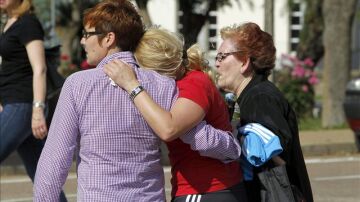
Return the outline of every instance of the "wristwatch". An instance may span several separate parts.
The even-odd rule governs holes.
[[[144,87],[140,85],[138,86],[131,91],[130,95],[130,99],[133,101],[135,97],[143,91],[146,89],[142,88]]]
[[[33,101],[32,106],[37,108],[41,108],[44,109],[45,107],[45,103],[40,101]]]

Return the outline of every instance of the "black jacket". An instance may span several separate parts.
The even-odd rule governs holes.
[[[275,85],[269,81],[266,76],[257,74],[245,88],[237,100],[240,110],[240,125],[242,126],[254,122],[259,123],[269,129],[280,138],[281,144],[284,150],[280,155],[285,161],[290,182],[298,187],[304,195],[307,202],[313,202],[311,187],[304,160],[300,144],[296,115],[285,98]],[[253,194],[259,196],[257,200],[251,200],[256,201],[260,200],[260,186],[258,179],[254,179],[252,189]],[[255,169],[255,173],[259,172],[261,169]]]

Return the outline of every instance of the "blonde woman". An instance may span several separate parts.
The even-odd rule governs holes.
[[[44,33],[40,23],[34,14],[31,0],[2,0],[0,3],[1,15],[5,15],[7,18],[0,37],[0,55],[2,59],[0,73],[0,114],[0,162],[7,158],[13,151],[17,150],[24,163],[27,172],[32,181],[34,179],[35,173],[38,160],[43,147],[43,140],[46,136],[47,132],[47,128],[44,111],[45,107],[46,81],[46,70],[44,49],[43,42]],[[62,192],[62,202],[66,200]]]
[[[149,125],[161,139],[167,142],[172,170],[172,202],[195,201],[207,202],[216,201],[246,201],[246,196],[242,181],[242,174],[237,162],[224,163],[219,160],[201,156],[199,152],[191,149],[184,139],[180,139],[184,134],[204,120],[215,128],[225,131],[232,131],[225,103],[214,84],[203,71],[204,63],[203,54],[195,44],[186,51],[183,50],[183,41],[177,35],[166,30],[153,28],[146,31],[135,52],[135,56],[141,67],[152,70],[177,80],[177,86],[179,90],[179,95],[177,100],[169,111],[164,110],[156,103],[152,99],[147,92],[143,91],[135,97],[134,103]],[[139,82],[136,78],[131,68],[118,60],[105,65],[105,71],[117,84],[128,92],[139,86]],[[220,139],[214,138],[210,140],[216,144],[220,143]],[[218,150],[219,153],[227,151]],[[226,132],[223,136],[229,136]]]

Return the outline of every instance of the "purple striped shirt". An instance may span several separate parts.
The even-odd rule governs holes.
[[[132,102],[127,92],[118,87],[111,86],[109,79],[103,71],[103,65],[109,61],[117,58],[136,66],[136,62],[130,52],[120,52],[106,57],[95,69],[78,72],[70,76],[64,84],[49,132],[47,140],[37,167],[34,189],[34,201],[58,201],[61,189],[64,184],[71,166],[74,153],[78,150],[78,165],[77,170],[78,180],[77,201],[142,201],[146,202],[165,201],[163,168],[160,163],[160,139],[154,134]],[[134,68],[138,78],[142,85],[155,101],[168,111],[177,95],[177,91],[175,81],[152,71]]]

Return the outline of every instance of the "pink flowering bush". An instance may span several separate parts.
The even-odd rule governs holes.
[[[295,111],[298,117],[299,118],[303,118],[311,115],[311,114],[315,101],[314,85],[320,82],[316,72],[314,71],[315,65],[313,61],[309,57],[303,60],[287,55],[282,55],[281,59],[282,69],[281,71],[277,73],[278,77],[276,83],[284,94],[286,98],[289,102],[291,106]]]

